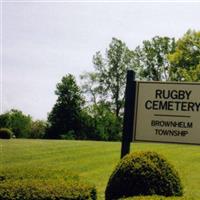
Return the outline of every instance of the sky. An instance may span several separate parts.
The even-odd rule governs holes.
[[[143,40],[149,40],[156,35],[180,38],[189,29],[200,30],[200,3],[178,2],[174,3],[166,2],[143,3],[119,2],[84,2],[78,1],[74,2],[56,1],[43,1],[7,0],[1,2],[1,113],[8,111],[13,108],[21,110],[25,114],[29,114],[35,119],[45,119],[55,103],[57,98],[54,92],[56,88],[56,84],[61,81],[62,77],[69,73],[73,74],[76,78],[78,83],[80,83],[79,76],[84,72],[93,70],[92,58],[96,51],[101,51],[103,55],[113,37],[120,39],[132,50],[137,46],[141,44]]]

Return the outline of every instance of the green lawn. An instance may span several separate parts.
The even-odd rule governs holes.
[[[121,144],[118,142],[105,142],[83,141],[46,140],[31,140],[13,139],[11,140],[0,140],[0,169],[1,173],[7,173],[11,178],[23,176],[30,178],[33,176],[39,176],[39,174],[44,174],[44,178],[50,176],[59,177],[63,176],[76,178],[76,174],[88,182],[95,184],[98,192],[98,199],[104,199],[104,191],[109,177],[115,166],[119,162]],[[136,143],[132,145],[131,151],[156,151],[156,152],[164,155],[175,167],[178,170],[184,185],[184,198],[178,198],[148,197],[132,198],[135,200],[151,199],[158,200],[162,199],[171,200],[183,200],[200,200],[200,146],[164,144],[142,143]]]

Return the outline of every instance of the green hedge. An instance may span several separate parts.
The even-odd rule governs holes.
[[[41,180],[33,179],[13,180],[12,179],[8,180],[0,181],[0,199],[3,200],[96,200],[97,196],[95,187],[85,183],[81,183],[80,181],[68,181],[53,179],[55,180]]]
[[[107,187],[105,192],[106,200],[118,199],[123,197],[127,197],[143,195],[150,195],[173,196],[180,196],[183,194],[182,185],[178,174],[171,164],[168,163],[164,157],[154,152],[141,152],[139,153],[133,153],[126,156],[121,160],[112,174],[108,182]]]
[[[13,134],[11,130],[7,128],[0,128],[0,139],[10,139],[11,138]]]

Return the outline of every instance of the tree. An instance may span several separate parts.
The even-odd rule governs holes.
[[[46,128],[46,122],[42,120],[35,120],[37,121],[33,121],[32,120],[29,134],[29,138],[33,138],[35,139],[39,138],[43,138],[45,134]]]
[[[134,69],[133,62],[132,62],[134,54],[133,51],[129,50],[125,43],[118,39],[113,38],[106,52],[105,56],[104,58],[100,52],[98,52],[93,56],[94,72],[85,73],[81,77],[84,82],[82,88],[85,94],[89,95],[92,106],[91,105],[96,131],[96,136],[100,139],[104,138],[104,140],[119,140],[121,132],[122,124],[122,116],[124,101],[124,94],[126,79],[126,73],[128,69]]]
[[[110,105],[105,103],[106,102],[100,102],[96,105],[93,105],[92,108],[92,112],[95,125],[96,129],[96,138],[97,136],[98,140],[115,141],[120,140],[121,138],[122,123],[122,119],[121,118],[116,116],[115,113],[112,112],[110,108]]]
[[[0,115],[0,128],[9,128],[10,126],[10,117],[9,112],[7,112]]]
[[[33,119],[29,116],[31,115],[26,115],[22,113],[22,111],[14,109],[9,110],[11,111],[5,113],[0,116],[0,126],[3,127],[11,129],[14,134],[17,138],[27,138],[29,134],[32,120]]]
[[[89,101],[87,102],[93,103],[91,104],[97,105],[98,101],[102,99],[101,95],[100,97],[101,90],[99,86],[98,78],[98,74],[94,72],[87,72],[81,75],[80,76],[81,80],[83,80],[84,81],[82,85],[82,86],[81,90],[82,88],[83,93],[87,94],[89,97]]]
[[[69,136],[69,138],[74,138],[79,139],[79,135],[81,127],[81,109],[84,103],[83,97],[82,97],[80,88],[77,85],[75,79],[73,75],[70,74],[63,77],[60,83],[57,84],[55,93],[58,97],[56,102],[53,108],[48,117],[48,124],[47,133],[46,137],[58,139],[63,137],[66,138]]]
[[[120,117],[120,111],[122,110],[124,101],[124,93],[127,69],[133,68],[132,62],[133,56],[133,51],[129,50],[125,43],[118,39],[113,38],[106,52],[105,58],[103,58],[102,54],[99,52],[96,53],[93,58],[93,63],[95,68],[95,72],[85,74],[82,78],[86,80],[83,86],[85,91],[90,93],[95,104],[99,101],[103,101],[110,104],[111,111],[115,112],[116,117]]]
[[[150,40],[144,40],[142,46],[137,47],[134,52],[135,53],[134,58],[134,63],[135,67],[137,67],[140,80],[141,79],[151,80],[155,81],[168,80],[169,76],[170,64],[167,57],[169,53],[173,53],[175,49],[175,38],[163,37],[156,36]]]
[[[175,80],[182,81],[180,80],[187,81],[200,81],[200,31],[196,31],[188,30],[184,35],[184,36],[177,41],[176,44],[175,52],[172,53],[168,56],[171,66],[170,74],[171,80]]]

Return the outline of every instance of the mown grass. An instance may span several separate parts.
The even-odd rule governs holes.
[[[18,179],[23,177],[30,178],[36,178],[34,177],[45,179],[51,177],[55,178],[76,179],[80,176],[80,179],[96,185],[98,193],[98,199],[104,199],[104,191],[109,177],[120,158],[120,152],[121,144],[118,142],[105,142],[83,141],[46,140],[33,140],[14,139],[10,140],[0,140],[0,175],[3,174],[10,178]],[[165,156],[175,167],[179,171],[184,187],[184,196],[180,198],[181,197],[160,197],[156,196],[146,197],[135,197],[130,199],[137,200],[200,200],[200,146],[166,144],[142,143],[136,143],[131,145],[131,151],[155,151]]]

